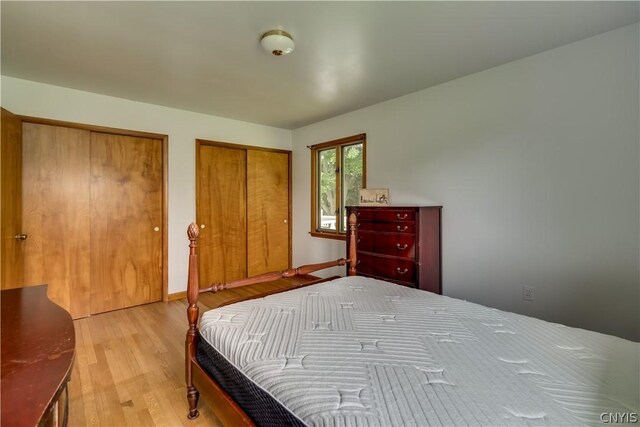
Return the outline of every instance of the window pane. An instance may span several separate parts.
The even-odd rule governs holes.
[[[341,208],[342,212],[340,217],[342,218],[341,231],[346,231],[347,227],[346,206],[358,205],[359,199],[359,193],[362,188],[363,176],[363,144],[359,143],[342,147],[342,193],[342,198],[343,202]]]
[[[319,185],[318,197],[319,215],[320,219],[319,224],[319,230],[337,230],[336,225],[336,202],[336,148],[320,151],[318,152],[318,165],[319,175],[318,179]]]

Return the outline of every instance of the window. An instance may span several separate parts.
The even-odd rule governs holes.
[[[311,146],[312,174],[312,197],[311,234],[318,237],[344,239],[347,229],[346,206],[358,204],[360,190],[366,186],[366,134],[352,136]]]

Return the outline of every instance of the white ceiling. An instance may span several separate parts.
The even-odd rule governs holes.
[[[1,2],[2,75],[5,75],[203,113],[291,129],[390,99],[639,21],[639,2],[233,2]],[[269,29],[284,29],[293,35],[297,49],[287,57],[276,58],[264,52],[259,45],[259,36]]]

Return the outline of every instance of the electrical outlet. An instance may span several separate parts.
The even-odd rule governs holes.
[[[523,286],[523,300],[528,301],[533,301],[533,287]]]

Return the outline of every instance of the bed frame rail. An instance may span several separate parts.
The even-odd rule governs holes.
[[[252,425],[250,419],[226,393],[211,379],[206,374],[196,359],[196,347],[198,336],[198,319],[199,315],[198,298],[200,293],[213,292],[277,280],[279,279],[305,275],[313,272],[332,267],[349,265],[348,276],[355,276],[357,263],[356,252],[356,215],[352,213],[348,219],[350,239],[350,246],[348,252],[349,259],[341,258],[337,260],[315,264],[311,264],[276,272],[272,272],[224,283],[215,283],[201,289],[198,274],[197,241],[199,230],[197,224],[193,223],[188,226],[187,234],[190,242],[189,247],[189,260],[187,290],[187,299],[188,303],[187,314],[189,327],[186,335],[185,350],[185,373],[187,389],[187,399],[189,407],[188,419],[195,419],[199,414],[197,407],[200,393],[194,384],[194,373],[197,377],[198,383],[202,385],[209,384],[209,388],[215,396],[210,397],[216,400],[215,408],[220,411],[216,413],[223,423],[226,419],[232,424]],[[208,378],[200,378],[204,375]]]

